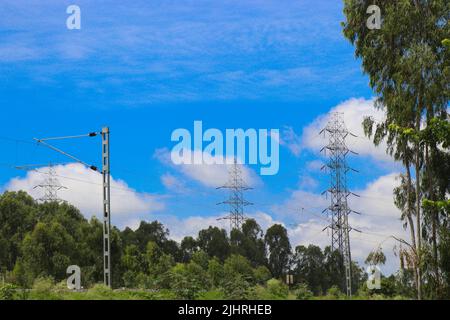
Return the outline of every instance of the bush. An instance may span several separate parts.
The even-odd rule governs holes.
[[[327,298],[332,299],[340,299],[344,297],[344,296],[340,289],[336,286],[332,286],[332,287],[328,289],[327,294]]]
[[[270,271],[267,267],[263,266],[260,266],[255,269],[254,270],[254,277],[257,283],[260,284],[265,284],[272,276]]]
[[[312,298],[313,297],[313,293],[312,292],[309,288],[307,284],[300,284],[297,289],[296,292],[296,298],[299,300],[308,300]]]
[[[54,286],[54,281],[52,278],[46,277],[40,277],[35,280],[33,284],[33,288],[32,289],[37,293],[47,294],[51,292],[51,291]]]
[[[89,291],[90,292],[95,294],[104,296],[112,294],[111,293],[111,288],[107,286],[102,283],[98,283],[92,287]]]
[[[171,269],[169,273],[170,279],[171,288],[175,294],[178,299],[186,299],[190,300],[194,299],[202,292],[206,291],[208,287],[208,278],[205,274],[204,270],[199,265],[192,261],[188,264],[178,264]]]
[[[240,255],[233,254],[224,261],[224,267],[225,277],[230,278],[237,277],[235,276],[239,275],[244,279],[249,282],[253,282],[253,275],[254,277],[253,269],[248,259]]]
[[[214,291],[209,291],[201,293],[197,298],[197,300],[224,300],[225,298],[225,293],[219,290],[212,290]]]
[[[215,257],[211,259],[210,258],[208,265],[208,275],[211,280],[212,285],[216,287],[219,287],[222,283],[224,279],[224,270],[222,265],[219,260]]]
[[[40,278],[36,278],[33,284],[32,291],[32,296],[34,299],[41,300],[54,300],[62,298],[60,297],[54,292],[53,291],[55,284],[53,278],[49,277],[38,277]]]
[[[287,285],[276,279],[271,279],[267,281],[267,288],[268,292],[272,295],[274,299],[287,299],[289,292]]]
[[[236,274],[235,277],[228,277],[224,284],[224,288],[226,299],[231,300],[245,300],[249,299],[250,291],[250,285],[240,274]]]
[[[10,284],[3,285],[5,286],[0,287],[0,300],[13,300],[16,287],[14,285]]]

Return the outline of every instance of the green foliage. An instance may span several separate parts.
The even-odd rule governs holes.
[[[163,299],[284,299],[293,298],[285,284],[273,277],[270,267],[284,271],[290,266],[290,246],[286,231],[282,226],[273,226],[264,237],[259,226],[253,221],[247,222],[241,233],[236,232],[234,237],[228,238],[225,231],[217,228],[208,228],[199,232],[199,239],[185,238],[181,246],[168,239],[168,231],[159,222],[144,223],[135,231],[128,228],[121,232],[114,227],[111,232],[113,251],[114,278],[113,282],[114,290],[97,283],[103,282],[102,237],[102,225],[95,217],[89,221],[83,218],[77,209],[67,204],[49,203],[37,204],[24,193],[6,193],[0,197],[0,207],[10,214],[23,209],[29,217],[23,216],[23,222],[33,221],[27,228],[17,225],[15,231],[3,229],[0,238],[4,239],[6,234],[15,234],[17,230],[28,230],[21,233],[19,245],[9,246],[2,254],[11,257],[10,249],[17,248],[17,254],[11,268],[3,268],[2,275],[16,287],[11,297],[11,285],[3,286],[2,298],[49,300],[67,299],[72,300]],[[319,295],[332,285],[342,280],[335,276],[336,270],[340,270],[339,257],[328,250],[322,251],[317,247],[312,246],[296,250],[296,257],[293,261],[295,279],[316,288]],[[72,264],[80,265],[82,272],[82,285],[84,289],[80,291],[71,291],[66,288],[66,267]],[[233,239],[242,244],[241,254],[236,253],[237,248],[233,246]],[[260,257],[265,255],[267,245],[270,261]],[[325,272],[319,278],[318,271]]]
[[[231,247],[232,253],[241,255],[247,258],[253,267],[267,264],[266,253],[266,247],[264,241],[262,229],[259,226],[254,219],[247,219],[242,226],[242,231],[235,229],[231,233],[230,237]]]
[[[343,299],[345,296],[339,288],[338,286],[333,286],[327,290],[327,298],[336,300],[341,299]]]
[[[313,293],[309,288],[307,284],[301,283],[301,285],[300,283],[295,291],[297,300],[309,300],[313,297]]]
[[[269,269],[265,266],[260,266],[254,269],[254,278],[257,284],[263,284],[267,282],[272,276]]]
[[[58,300],[62,298],[55,292],[55,282],[53,278],[49,277],[39,277],[34,280],[34,281],[32,289],[31,299],[38,300]]]
[[[225,293],[219,290],[215,290],[213,291],[208,291],[200,293],[197,298],[199,300],[225,300]]]
[[[378,247],[377,249],[371,252],[370,252],[365,261],[366,264],[373,265],[384,265],[386,261],[386,257],[382,251],[381,247]]]
[[[224,280],[225,274],[225,272],[223,266],[218,259],[219,258],[213,257],[215,258],[210,259],[208,265],[208,275],[211,280],[213,286],[216,287],[220,287]]]
[[[225,230],[214,227],[210,227],[207,229],[199,231],[197,242],[199,247],[211,257],[217,257],[223,262],[229,254],[230,250],[230,244]]]
[[[307,283],[314,293],[318,295],[325,291],[328,287],[328,280],[332,275],[328,275],[328,270],[326,270],[327,264],[326,257],[319,246],[309,245],[308,247],[302,246],[297,246],[295,249],[295,253],[293,258],[294,272],[297,281],[303,283]]]
[[[234,254],[225,260],[224,265],[224,274],[227,279],[235,277],[238,275],[247,281],[251,283],[253,282],[253,270],[251,266],[249,261],[244,257],[240,255],[234,255]]]
[[[268,265],[270,270],[274,277],[278,278],[282,276],[282,275],[289,263],[289,259],[291,251],[291,247],[287,233],[287,231],[282,225],[276,224],[269,228],[266,233],[265,238],[265,242],[268,250],[269,256],[269,260]]]
[[[191,300],[197,298],[201,294],[207,291],[210,287],[210,281],[208,277],[205,277],[205,272],[201,266],[192,261],[187,264],[183,264],[179,263],[171,269],[169,275],[170,283],[170,287],[173,291],[178,299],[187,299]]]
[[[249,283],[244,279],[242,275],[238,274],[233,277],[228,277],[225,281],[223,287],[226,299],[229,300],[246,300],[251,298],[251,287]]]
[[[181,242],[181,248],[182,262],[189,262],[193,255],[198,249],[198,245],[196,240],[192,237],[190,236],[186,236]]]
[[[194,253],[193,252],[192,258],[192,262],[193,262],[200,266],[205,270],[209,269],[208,268],[209,260],[209,256],[203,251],[201,250]]]
[[[274,299],[285,299],[288,297],[289,291],[287,285],[277,279],[271,279],[267,281],[267,288],[268,292],[272,295]]]
[[[13,300],[14,298],[16,286],[15,286],[12,284],[7,284],[5,285],[0,287],[0,300]]]
[[[450,125],[448,111],[450,72],[450,57],[449,42],[450,26],[447,22],[450,9],[450,2],[445,0],[425,1],[404,0],[396,1],[376,1],[384,14],[381,30],[369,30],[366,26],[368,4],[374,4],[369,0],[344,0],[344,12],[346,20],[343,24],[345,37],[354,45],[356,57],[361,59],[363,69],[370,79],[370,85],[377,96],[376,106],[384,111],[384,116],[382,121],[366,118],[363,124],[366,135],[372,138],[376,146],[385,140],[387,147],[386,152],[403,164],[406,173],[402,175],[402,185],[394,190],[397,205],[401,210],[403,225],[410,229],[412,252],[416,252],[414,259],[410,259],[415,273],[417,297],[444,297],[438,250],[440,239],[439,231],[442,226],[449,226],[449,218],[445,208],[450,187],[450,157],[448,151],[450,144]]]

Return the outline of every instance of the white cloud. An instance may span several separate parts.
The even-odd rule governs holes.
[[[206,229],[210,226],[215,226],[229,231],[229,224],[228,220],[217,220],[227,215],[226,211],[224,213],[218,215],[212,216],[192,216],[184,218],[180,218],[175,216],[162,217],[160,220],[164,225],[169,226],[170,236],[173,239],[179,242],[186,236],[191,236],[196,237],[201,229]]]
[[[54,165],[56,176],[62,186],[67,188],[58,192],[58,197],[72,204],[78,208],[87,217],[96,216],[102,218],[102,179],[100,174],[91,170],[80,164]],[[135,221],[141,219],[151,219],[151,213],[161,210],[165,207],[161,197],[147,193],[140,193],[128,186],[124,181],[111,178],[111,217],[114,224],[121,227],[125,225],[127,221]],[[48,168],[43,167],[33,171],[29,171],[25,177],[20,177],[14,178],[8,182],[4,189],[12,191],[23,190],[27,192],[36,199],[42,197],[43,190],[34,187],[43,183],[48,176]]]
[[[382,247],[387,257],[387,264],[383,269],[385,273],[395,272],[398,268],[398,260],[395,256],[393,250],[396,243],[390,236],[394,235],[408,241],[409,233],[403,230],[399,210],[393,205],[392,190],[398,184],[396,172],[380,177],[367,185],[364,189],[356,191],[361,197],[349,197],[349,205],[352,209],[361,213],[361,215],[351,214],[349,220],[351,226],[363,232],[351,231],[351,237],[352,259],[356,260],[362,265],[368,254],[379,245]],[[288,200],[283,203],[272,208],[277,217],[284,221],[289,220],[297,222],[295,227],[288,225],[288,229],[292,246],[314,244],[323,247],[330,244],[330,230],[321,232],[329,223],[328,217],[320,212],[331,203],[324,196],[302,190],[294,190]]]
[[[362,125],[364,117],[371,116],[376,120],[380,120],[384,119],[384,115],[383,111],[375,108],[373,99],[369,100],[363,99],[352,98],[332,108],[328,113],[316,118],[311,124],[304,128],[302,136],[302,147],[318,152],[324,145],[325,141],[318,133],[325,128],[330,117],[331,113],[338,112],[343,114],[345,124],[348,130],[357,137],[347,136],[347,144],[349,148],[363,156],[370,156],[376,160],[389,161],[393,159],[385,153],[386,145],[383,143],[376,147],[369,139],[365,137]]]
[[[165,174],[161,176],[161,181],[165,188],[173,192],[178,193],[184,193],[188,192],[188,190],[185,185],[185,184],[180,178],[168,173]]]
[[[362,124],[365,117],[370,116],[379,121],[385,118],[383,111],[375,108],[373,99],[369,100],[361,98],[352,98],[332,108],[328,113],[320,115],[307,126],[303,128],[302,134],[297,134],[292,127],[286,127],[282,132],[281,145],[287,147],[296,157],[300,156],[302,150],[308,149],[318,153],[326,143],[326,139],[319,134],[326,126],[331,114],[335,112],[343,113],[345,125],[349,131],[358,137],[349,135],[346,140],[348,147],[362,156],[369,156],[379,161],[388,162],[394,161],[385,151],[387,146],[383,143],[376,147],[364,134]]]
[[[281,133],[280,142],[281,145],[287,147],[295,156],[299,156],[301,152],[302,148],[302,143],[301,136],[297,135],[292,127],[286,126],[285,126],[282,131]]]
[[[322,161],[318,160],[314,160],[306,163],[306,168],[310,171],[320,171],[324,164]]]
[[[228,172],[231,165],[221,164],[184,164],[176,165],[171,161],[170,152],[167,148],[156,150],[154,156],[156,158],[162,163],[173,168],[187,177],[208,187],[218,187],[228,182]],[[262,184],[261,180],[256,173],[245,165],[241,165],[242,177],[248,186],[254,186]],[[203,152],[203,159],[207,159],[206,163],[225,163],[229,162],[230,158],[224,159],[221,155],[214,156]],[[193,158],[196,156],[203,151],[192,151]]]
[[[318,181],[309,175],[301,175],[300,178],[299,182],[299,186],[301,189],[308,190],[313,190],[318,187],[319,183]]]

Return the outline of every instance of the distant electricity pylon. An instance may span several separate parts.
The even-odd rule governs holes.
[[[57,177],[55,167],[51,164],[50,164],[46,173],[46,177],[42,183],[34,187],[34,189],[44,189],[44,195],[40,198],[36,200],[44,202],[63,202],[63,200],[58,197],[58,192],[63,189],[67,189],[66,187],[62,186]]]
[[[228,182],[224,185],[216,189],[230,189],[230,194],[229,199],[225,201],[217,204],[228,204],[230,207],[230,212],[228,216],[217,219],[220,220],[230,220],[230,232],[234,229],[241,230],[241,227],[246,218],[244,214],[244,207],[253,204],[249,202],[244,199],[244,191],[253,189],[247,186],[242,176],[242,171],[240,166],[237,162],[237,158],[234,158],[234,163],[230,166],[228,174],[229,173]]]
[[[110,132],[108,127],[104,127],[101,132],[94,132],[82,135],[59,137],[40,139],[34,139],[39,143],[71,159],[88,167],[92,170],[98,172],[98,168],[96,166],[90,165],[75,157],[59,149],[48,143],[48,141],[74,139],[88,137],[95,137],[101,134],[102,140],[102,169],[101,173],[102,175],[103,197],[102,201],[103,215],[103,251],[104,273],[104,284],[109,287],[111,287],[111,254],[110,237],[111,221],[110,210],[111,206],[110,199],[110,190],[111,186],[110,181]]]
[[[346,159],[348,153],[356,153],[347,148],[345,140],[348,135],[356,136],[347,130],[343,118],[343,114],[335,112],[331,115],[326,127],[319,133],[323,133],[329,137],[329,142],[321,151],[328,155],[329,159],[323,167],[330,170],[330,188],[323,193],[328,192],[331,198],[331,205],[323,211],[331,215],[331,224],[326,227],[331,229],[331,246],[333,251],[338,249],[343,259],[343,265],[345,269],[345,286],[348,297],[352,294],[351,290],[352,286],[351,281],[351,261],[350,238],[349,233],[352,229],[349,224],[348,219],[348,215],[352,212],[359,214],[349,208],[347,200],[348,196],[354,194],[348,190],[347,183],[347,172],[351,170],[356,171],[348,166]]]
[[[53,164],[51,163],[47,165],[29,165],[17,166],[16,169],[25,170],[32,170],[37,171],[37,168],[47,166],[47,172],[41,172],[45,174],[45,178],[40,184],[36,185],[33,189],[39,189],[43,190],[42,197],[35,199],[40,202],[62,202],[64,201],[57,196],[59,191],[67,188],[61,184],[57,177],[56,170]]]

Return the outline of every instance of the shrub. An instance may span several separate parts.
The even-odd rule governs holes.
[[[288,297],[289,291],[288,286],[283,283],[279,280],[275,279],[271,279],[267,281],[267,288],[268,292],[272,295],[274,299],[285,299]]]
[[[344,297],[344,296],[340,289],[336,286],[332,286],[332,287],[328,289],[327,293],[327,297],[331,299],[340,299]]]
[[[297,289],[296,292],[296,298],[299,300],[308,300],[312,298],[313,297],[313,293],[312,292],[309,288],[307,284],[300,284]]]
[[[14,285],[10,284],[3,285],[5,286],[0,287],[0,300],[13,300],[16,287]]]
[[[212,290],[214,291],[210,291],[204,292],[198,295],[197,299],[200,300],[224,300],[225,298],[225,293],[219,290]]]
[[[55,284],[53,278],[49,277],[38,277],[40,278],[36,278],[33,284],[32,290],[33,298],[39,300],[51,300],[60,299],[60,298],[57,294],[53,292],[54,286]]]
[[[253,269],[248,259],[240,255],[233,254],[225,260],[224,265],[224,270],[226,278],[232,278],[237,276],[235,275],[240,275],[244,280],[251,282],[253,281]]]
[[[171,287],[175,294],[178,299],[187,299],[191,300],[196,298],[200,293],[206,291],[208,285],[207,276],[205,278],[205,273],[201,267],[192,261],[188,264],[178,264],[171,269],[169,273],[170,277],[170,281]]]
[[[263,266],[260,266],[255,269],[254,270],[254,277],[257,283],[260,284],[265,284],[272,276],[269,269],[267,267]]]
[[[214,257],[215,258],[210,259],[208,265],[208,275],[211,280],[212,285],[216,287],[220,286],[222,284],[224,277],[224,269],[218,258]]]
[[[240,274],[236,274],[235,277],[228,277],[224,284],[224,288],[226,299],[231,300],[245,300],[249,299],[250,289],[250,285]]]
[[[261,285],[256,285],[249,290],[249,299],[254,300],[270,300],[274,299],[273,297],[270,293],[267,288]]]

